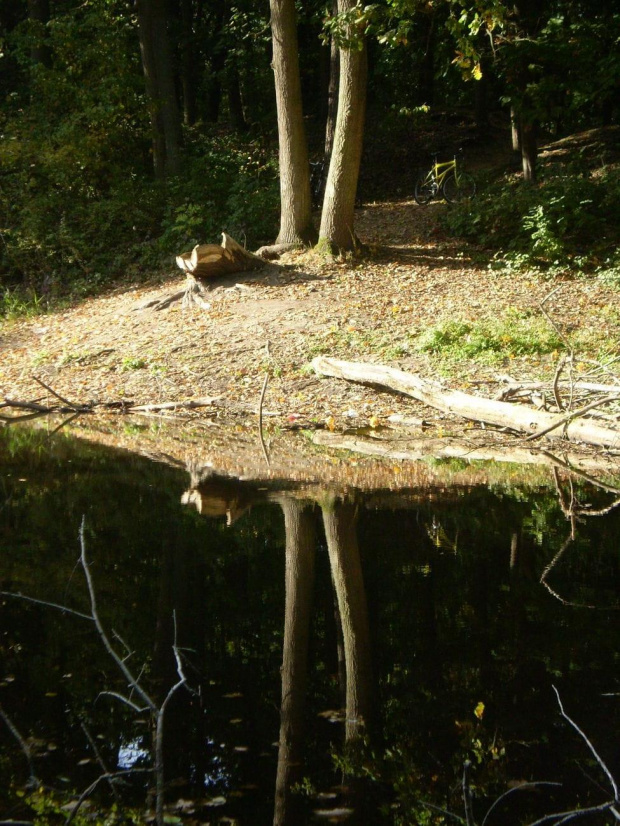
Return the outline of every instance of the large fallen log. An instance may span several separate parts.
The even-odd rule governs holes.
[[[604,427],[589,419],[580,418],[596,406],[620,400],[620,394],[606,397],[577,411],[556,415],[524,406],[475,396],[460,391],[446,390],[440,384],[397,369],[374,364],[343,361],[324,357],[318,357],[313,360],[312,365],[316,373],[360,383],[376,385],[405,394],[445,413],[527,434],[531,438],[565,439],[610,448],[620,448],[620,430]]]

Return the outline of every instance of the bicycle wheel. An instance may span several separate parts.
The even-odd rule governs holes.
[[[458,177],[454,175],[449,175],[445,180],[443,184],[442,191],[443,196],[448,203],[458,203],[472,199],[476,193],[476,185],[472,176],[467,173],[459,173]]]
[[[414,192],[414,200],[420,205],[428,204],[435,196],[436,192],[436,182],[427,176],[423,178],[419,178],[416,182]]]

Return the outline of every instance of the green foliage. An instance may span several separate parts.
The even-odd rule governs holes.
[[[496,266],[537,269],[553,274],[561,272],[594,271],[599,268],[612,273],[617,266],[617,249],[620,238],[620,169],[611,167],[595,175],[577,175],[566,172],[547,172],[537,187],[524,186],[517,177],[504,178],[489,187],[476,201],[450,211],[445,219],[454,234],[471,239],[496,252]]]
[[[497,362],[507,358],[530,355],[539,355],[551,352],[561,347],[561,342],[557,335],[542,318],[532,317],[525,313],[510,313],[503,319],[475,322],[460,320],[452,320],[440,323],[424,331],[416,340],[416,349],[451,360],[460,360],[466,358],[474,358],[491,363]]]

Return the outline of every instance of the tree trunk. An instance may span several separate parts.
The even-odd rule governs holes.
[[[527,122],[522,119],[521,124],[521,152],[523,176],[524,181],[536,183],[536,172],[538,148],[537,143],[537,127],[535,122]]]
[[[28,16],[30,21],[34,24],[35,30],[34,44],[31,49],[31,60],[36,64],[40,64],[46,67],[50,67],[51,63],[51,52],[47,40],[47,25],[50,19],[50,5],[49,0],[28,0]]]
[[[520,153],[521,151],[520,126],[519,119],[515,106],[513,104],[510,108],[511,140],[512,150],[516,153]]]
[[[163,178],[169,175],[176,175],[180,173],[181,149],[180,118],[178,109],[167,26],[167,16],[164,0],[136,0],[136,5],[142,62],[151,117],[154,168],[157,176]]]
[[[181,53],[181,78],[183,109],[183,120],[186,126],[193,126],[196,121],[197,106],[196,95],[196,47],[195,40],[193,4],[192,0],[181,0],[180,6],[182,34]]]
[[[303,119],[301,87],[299,68],[295,7],[294,0],[270,0],[273,50],[273,66],[275,82],[279,142],[279,163],[281,206],[280,228],[276,244],[291,243],[307,244],[313,242],[316,236],[312,221],[309,159]]]
[[[319,247],[338,251],[355,249],[358,244],[354,231],[354,211],[358,179],[362,152],[366,96],[367,57],[365,41],[357,48],[340,48],[340,72],[338,109],[333,148],[326,186],[319,236]],[[339,0],[338,7],[340,12],[350,11],[355,5],[351,0]]]
[[[354,506],[337,502],[330,506],[323,506],[322,511],[331,568],[342,625],[345,655],[346,677],[346,715],[345,734],[348,742],[362,737],[371,717],[372,707],[372,689],[370,639],[366,599],[356,531],[356,511]]]
[[[236,66],[231,66],[226,73],[226,84],[229,107],[230,122],[233,129],[238,132],[245,132],[249,129],[244,113],[239,72]]]
[[[283,647],[281,712],[274,814],[274,826],[285,826],[301,822],[298,810],[301,796],[292,793],[292,788],[302,777],[304,707],[306,694],[308,650],[314,571],[315,544],[313,512],[304,503],[288,497],[281,504],[285,520],[286,548],[286,573],[284,642]]]
[[[334,38],[332,37],[330,41],[329,76],[327,95],[327,115],[326,122],[324,155],[325,161],[328,165],[333,149],[334,137],[338,106],[339,72],[340,68],[339,55],[339,50]],[[337,14],[337,2],[334,0],[333,7],[333,12]]]

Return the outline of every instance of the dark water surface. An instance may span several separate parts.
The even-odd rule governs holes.
[[[404,824],[458,822],[422,803],[449,810],[465,820],[461,778],[467,761],[476,824],[498,796],[526,780],[562,783],[509,794],[487,817],[487,825],[529,823],[549,813],[611,800],[611,782],[581,736],[562,717],[553,687],[616,778],[620,781],[620,517],[617,511],[570,520],[567,510],[605,511],[615,495],[562,476],[530,489],[517,484],[440,490],[342,494],[212,477],[188,493],[189,473],[132,455],[30,430],[0,430],[0,590],[92,613],[80,557],[79,528],[85,516],[84,542],[101,622],[117,651],[159,707],[179,677],[174,654],[175,639],[187,683],[170,698],[165,715],[164,765],[169,822],[244,824],[331,822]],[[150,716],[103,692],[116,692],[145,705],[112,660],[90,619],[5,595],[0,603],[0,815],[8,819],[62,823],[68,812],[51,811],[107,772],[152,767]],[[130,774],[116,791],[122,804],[144,813],[152,774]],[[98,824],[115,799],[107,783],[101,782],[82,811]],[[608,811],[583,820],[594,823],[616,822]],[[26,788],[31,771],[39,780],[34,790]]]

